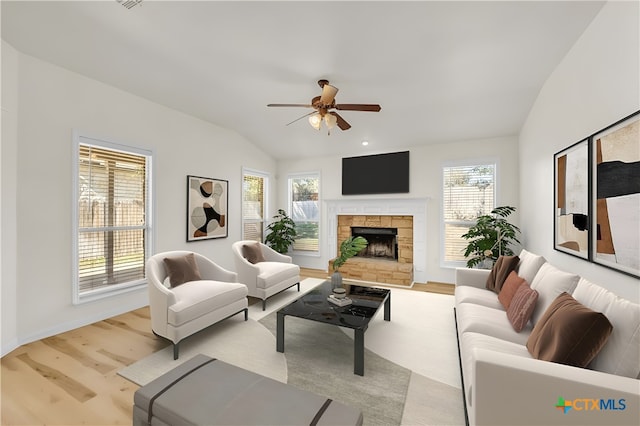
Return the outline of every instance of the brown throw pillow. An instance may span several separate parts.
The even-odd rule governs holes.
[[[242,249],[242,254],[244,258],[248,261],[253,264],[266,261],[261,248],[260,243],[257,242],[253,244],[243,244]]]
[[[163,259],[165,267],[171,287],[175,287],[186,282],[200,280],[201,278],[197,264],[193,252],[183,256]]]
[[[510,272],[515,270],[519,261],[519,256],[500,256],[494,265],[486,281],[486,288],[495,292],[495,293],[499,294],[504,282],[510,273]]]
[[[580,303],[567,293],[563,292],[550,305],[536,324],[526,344],[528,350],[534,358],[585,368],[603,347],[612,331],[612,325],[604,314],[591,310]]]
[[[524,280],[518,287],[513,297],[507,310],[507,317],[516,332],[520,332],[528,322],[535,308],[538,297],[538,292],[530,288],[530,287]]]
[[[516,292],[520,286],[524,283],[526,284],[525,280],[517,275],[516,271],[512,271],[508,276],[503,285],[498,295],[498,299],[505,309],[508,309]]]

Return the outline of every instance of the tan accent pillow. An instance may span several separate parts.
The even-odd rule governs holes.
[[[526,344],[528,350],[534,358],[585,368],[603,347],[612,331],[612,325],[604,314],[591,310],[580,303],[567,293],[563,291],[549,306],[535,326]]]
[[[244,258],[248,261],[253,264],[266,261],[262,251],[260,243],[257,242],[253,244],[243,244],[242,249],[242,254]]]
[[[163,259],[164,264],[169,280],[171,287],[175,287],[186,282],[201,280],[201,278],[197,264],[193,253],[188,254],[183,256]]]
[[[486,288],[493,291],[498,294],[499,294],[504,282],[510,273],[510,272],[515,270],[519,261],[519,256],[500,256],[496,261],[486,281]]]
[[[498,295],[498,299],[505,309],[508,309],[515,294],[519,287],[524,283],[526,283],[524,279],[518,276],[514,270],[508,276],[503,285]]]
[[[538,292],[530,288],[530,287],[524,280],[518,287],[513,297],[507,310],[507,317],[516,332],[521,332],[522,330],[528,322],[534,310],[538,297]]]

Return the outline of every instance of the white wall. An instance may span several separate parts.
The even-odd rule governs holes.
[[[278,206],[288,211],[287,188],[287,174],[320,170],[321,176],[321,199],[326,200],[371,198],[427,198],[427,226],[426,275],[429,281],[454,283],[454,269],[440,267],[441,234],[442,230],[441,221],[442,165],[468,161],[496,161],[498,169],[497,198],[498,205],[512,205],[518,207],[518,140],[514,137],[499,138],[409,147],[403,150],[410,150],[410,194],[400,194],[368,196],[341,196],[341,157],[329,157],[308,159],[282,160],[278,162]],[[302,266],[326,270],[329,258],[322,242],[320,256],[294,255],[295,261]],[[327,220],[326,203],[322,202],[321,239],[326,233]],[[366,151],[349,155],[368,155],[378,153],[367,147]],[[509,218],[515,225],[520,224],[517,212]]]
[[[5,129],[3,125],[2,166],[2,231],[2,306],[17,306],[17,310],[3,310],[2,347],[3,355],[14,346],[109,317],[148,304],[146,290],[76,306],[72,305],[72,226],[71,219],[72,197],[72,129],[78,129],[90,135],[154,151],[156,230],[155,252],[185,248],[202,253],[229,269],[234,269],[230,245],[240,238],[241,172],[243,166],[274,173],[276,165],[274,160],[234,132],[219,127],[15,51],[2,43],[3,90],[6,84],[4,70],[18,70],[15,80],[17,99],[7,99],[9,116],[18,105],[16,137],[9,137],[5,146]],[[229,180],[229,238],[186,243],[186,178],[187,174]],[[15,316],[15,333],[11,329],[11,316]],[[8,183],[6,177],[14,173],[13,183]],[[5,89],[2,102],[5,109]]]
[[[554,250],[553,245],[553,179],[554,173],[553,154],[640,109],[640,18],[640,2],[608,2],[547,81],[537,99],[520,134],[520,188],[521,222],[525,235],[525,247],[542,255],[553,264],[564,269],[574,271],[626,298],[636,301],[640,300],[640,284],[639,280]]]
[[[17,332],[16,281],[16,209],[17,165],[15,161],[17,149],[17,129],[18,121],[17,117],[18,103],[17,76],[18,71],[17,60],[17,51],[2,41],[1,111],[0,182],[1,186],[0,215],[1,228],[0,267],[0,313],[2,344],[2,354],[5,354],[5,347],[16,347],[18,338]]]

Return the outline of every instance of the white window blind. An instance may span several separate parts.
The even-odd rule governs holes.
[[[320,179],[318,173],[309,173],[289,177],[289,185],[290,215],[295,224],[297,235],[296,239],[293,245],[293,249],[299,251],[318,252],[319,248],[319,232],[320,214],[319,195]]]
[[[242,215],[242,232],[244,240],[253,240],[263,242],[264,220],[266,212],[266,196],[267,176],[262,174],[251,172],[243,172]]]
[[[443,237],[444,252],[443,256],[444,262],[465,263],[464,252],[468,241],[460,237],[475,223],[476,218],[481,215],[490,213],[495,206],[495,164],[481,164],[479,165],[449,166],[443,167],[443,224],[444,228]]]
[[[103,293],[107,290],[121,290],[127,287],[143,284],[145,279],[145,263],[150,251],[149,213],[149,179],[150,155],[113,149],[98,145],[80,142],[78,146],[76,202],[75,210],[76,226],[75,256],[76,260],[76,302],[87,296]]]

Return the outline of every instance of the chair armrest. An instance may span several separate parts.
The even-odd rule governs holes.
[[[468,403],[474,413],[469,418],[479,425],[562,424],[588,425],[593,424],[606,425],[637,424],[640,399],[639,391],[640,382],[635,379],[509,354],[497,352],[482,348],[474,348],[472,353],[473,361],[473,377],[471,383],[464,383],[467,390],[471,385],[471,399]],[[560,397],[575,404],[573,409],[566,413],[555,407]]]
[[[282,254],[276,251],[270,247],[266,245],[261,243],[263,255],[267,261],[273,262],[292,263],[292,257],[287,255]]]
[[[206,261],[208,262],[203,262],[198,266],[202,279],[219,281],[226,282],[238,282],[238,274],[234,272],[228,270],[212,262]]]
[[[168,311],[169,307],[176,303],[176,297],[172,290],[166,287],[154,277],[148,277],[148,283],[149,303],[151,314],[152,330],[163,337],[167,337]]]
[[[455,273],[455,286],[470,286],[480,288],[486,288],[486,282],[488,277],[490,273],[490,270],[482,269],[460,268],[456,268]]]
[[[251,296],[255,290],[257,283],[257,277],[259,273],[259,267],[251,263],[243,257],[239,252],[235,252],[234,256],[234,260],[237,277],[237,282],[245,284],[248,288]]]

